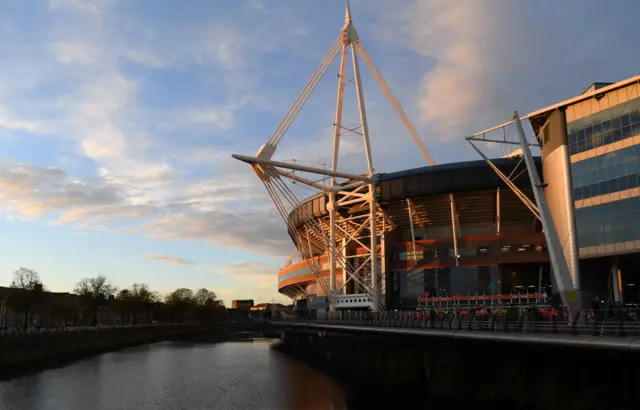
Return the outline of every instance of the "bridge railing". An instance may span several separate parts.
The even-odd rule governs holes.
[[[360,311],[347,311],[328,314],[321,314],[314,320],[294,318],[278,320],[330,325],[411,328],[428,330],[479,331],[532,333],[548,333],[604,336],[640,336],[640,312],[626,309],[610,309],[582,311],[576,318],[570,318],[563,310],[528,308],[500,309],[482,309],[477,310],[461,309],[429,309],[422,311],[391,311],[375,313]]]

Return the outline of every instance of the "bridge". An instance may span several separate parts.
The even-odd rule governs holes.
[[[303,320],[297,319],[272,321],[271,324],[285,330],[306,332],[310,331],[322,334],[338,335],[342,332],[372,337],[380,335],[406,336],[453,341],[478,341],[526,345],[533,344],[550,347],[593,349],[608,349],[620,351],[640,352],[640,322],[631,317],[629,311],[619,310],[611,310],[592,312],[573,322],[553,316],[530,312],[523,312],[515,317],[500,316],[494,312],[486,315],[481,314],[465,317],[452,310],[446,313],[448,317],[430,317],[429,313],[418,313],[410,311],[388,312],[377,314],[368,314],[364,312],[350,312],[332,317],[328,316],[313,320]]]

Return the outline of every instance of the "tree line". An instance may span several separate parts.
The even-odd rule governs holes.
[[[4,315],[4,323],[0,323],[0,327],[20,326],[25,327],[36,326],[121,325],[150,323],[185,322],[201,322],[225,319],[227,310],[215,293],[205,288],[195,291],[185,288],[179,288],[163,297],[143,283],[135,283],[128,288],[120,289],[114,285],[103,275],[81,279],[74,287],[73,293],[60,293],[48,292],[36,271],[22,267],[13,273],[13,279],[7,291],[0,295],[5,299],[4,304],[7,310],[13,313],[13,323],[8,323],[8,315]]]

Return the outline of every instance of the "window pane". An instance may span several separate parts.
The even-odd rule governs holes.
[[[611,122],[613,131],[621,128],[621,121],[620,117],[614,117]]]
[[[574,191],[574,199],[575,201],[583,199],[582,194],[582,188],[575,188]]]
[[[617,129],[613,131],[613,141],[616,142],[621,140],[622,138],[622,131],[619,129]]]
[[[589,150],[594,148],[593,139],[591,136],[585,138],[585,144],[586,150]]]
[[[625,176],[627,175],[625,163],[621,162],[623,163],[618,163],[616,168],[617,170],[617,176],[620,177]]]
[[[599,187],[600,195],[605,195],[611,192],[609,190],[609,185],[607,181],[604,181],[599,183]]]
[[[577,135],[575,131],[573,131],[569,133],[568,138],[569,145],[574,144],[577,142]]]
[[[626,176],[618,179],[618,187],[620,191],[624,191],[624,190],[628,189],[628,181]]]
[[[574,155],[578,153],[578,149],[577,144],[571,144],[570,147],[570,155]]]
[[[600,147],[600,146],[604,145],[603,138],[603,136],[602,135],[598,135],[593,137],[593,142],[594,148]]]

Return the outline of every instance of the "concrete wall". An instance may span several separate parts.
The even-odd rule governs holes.
[[[290,328],[285,330],[284,342],[279,349],[342,381],[342,385],[368,392],[373,399],[371,408],[466,408],[455,404],[465,400],[475,408],[490,408],[563,410],[570,409],[592,410],[605,408],[616,409],[635,409],[640,398],[635,378],[628,376],[640,363],[637,355],[581,349],[561,349],[539,345],[510,344],[486,341],[467,340],[456,342],[438,337],[430,338],[343,331],[324,333],[316,329]],[[382,396],[391,396],[397,398],[395,405],[380,403]],[[378,390],[385,393],[377,395]]]

